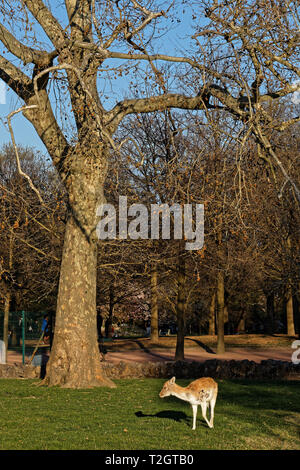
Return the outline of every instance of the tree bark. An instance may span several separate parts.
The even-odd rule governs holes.
[[[298,337],[300,340],[300,281],[298,284],[298,292],[295,296],[295,309],[296,321],[298,332]]]
[[[8,330],[9,316],[10,306],[11,296],[10,292],[7,292],[5,296],[4,307],[4,314],[3,333],[3,339],[5,346],[5,363],[7,362],[7,358],[8,340]]]
[[[224,299],[224,334],[230,334],[228,333],[229,325],[229,318],[228,307]]]
[[[101,338],[102,336],[102,329],[103,319],[102,315],[98,312],[97,313],[97,330],[98,338]]]
[[[209,329],[208,334],[211,335],[215,335],[215,304],[216,294],[214,291],[211,298],[209,313]]]
[[[175,356],[175,360],[184,360],[184,354],[185,320],[185,271],[185,261],[184,257],[183,250],[180,243],[178,259],[178,263],[177,282],[178,286],[177,297],[177,304],[176,308],[177,318],[177,336]]]
[[[225,352],[224,331],[224,274],[222,270],[219,270],[217,278],[217,303],[218,321],[218,325],[217,348],[217,354],[222,354]]]
[[[295,336],[295,330],[293,302],[292,288],[289,285],[287,292],[286,312],[287,330],[287,335],[290,336]]]
[[[295,324],[294,319],[293,298],[293,290],[292,283],[291,279],[289,279],[289,283],[287,287],[287,292],[286,311],[287,333],[290,336],[295,336]],[[293,257],[293,255],[292,240],[290,234],[287,239],[287,247],[290,259],[294,258]]]
[[[3,339],[5,346],[5,364],[7,361],[8,338],[9,317],[9,314],[11,306],[12,295],[10,291],[9,292],[9,287],[7,287],[7,291],[5,292],[4,303],[4,309],[3,330]],[[9,258],[8,256],[9,261],[8,265],[9,267],[9,271],[13,271],[13,238],[12,233],[9,238]]]
[[[60,277],[54,339],[50,359],[47,365],[46,377],[43,382],[49,385],[58,385],[68,388],[89,388],[95,386],[114,386],[113,382],[104,375],[100,363],[100,357],[97,336],[96,305],[96,241],[88,240],[85,234],[71,215],[67,223],[64,244]]]
[[[237,328],[237,332],[240,333],[245,333],[245,320],[246,314],[245,310],[242,310],[242,312],[238,322]]]
[[[68,174],[64,182],[68,192],[69,216],[66,226],[58,292],[55,330],[53,344],[44,382],[50,385],[57,385],[70,388],[87,388],[95,386],[115,386],[111,380],[106,377],[100,362],[100,354],[97,335],[96,293],[97,275],[97,246],[99,242],[96,231],[97,223],[97,208],[105,202],[104,191],[104,183],[107,171],[107,144],[101,139],[92,116],[87,114],[81,128],[79,141],[75,148],[70,149],[63,161],[63,166],[60,170],[62,175]]]
[[[151,275],[151,342],[154,343],[158,343],[159,339],[158,328],[158,302],[157,279],[157,269],[156,265],[152,268]]]
[[[109,314],[107,320],[106,318],[105,327],[105,337],[108,338],[112,338],[112,326],[113,320],[114,300],[114,289],[112,285],[110,285],[109,294]]]
[[[274,293],[268,293],[266,297],[266,301],[267,305],[266,304],[267,310],[267,315],[265,327],[266,329],[266,333],[272,335],[274,331],[274,309],[275,311],[274,304]]]

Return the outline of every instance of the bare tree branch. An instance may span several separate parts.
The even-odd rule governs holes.
[[[0,22],[0,40],[7,49],[7,50],[20,59],[21,59],[24,64],[25,65],[29,63],[35,63],[41,65],[49,63],[49,54],[46,52],[37,50],[27,46],[18,41],[14,35],[12,35]]]
[[[24,100],[26,100],[31,93],[32,95],[33,89],[32,82],[28,76],[1,55],[0,56],[0,77],[9,87],[13,89],[14,92]]]
[[[34,185],[31,179],[27,174],[22,171],[19,157],[18,150],[15,140],[13,131],[11,123],[11,118],[18,113],[25,110],[26,109],[30,109],[38,107],[34,105],[35,106],[24,106],[10,113],[7,117],[8,124],[11,136],[12,142],[15,152],[16,159],[18,171],[20,175],[27,179],[28,182],[31,188],[37,195],[41,204],[44,204],[43,200],[38,190]]]
[[[264,148],[269,154],[275,162],[280,169],[285,178],[285,180],[289,182],[293,188],[295,192],[297,199],[300,205],[300,191],[293,179],[289,176],[283,164],[273,149],[271,144],[266,136],[263,132],[260,125],[256,124],[257,125],[253,126],[254,132],[263,146]]]
[[[51,41],[56,48],[59,49],[66,46],[67,36],[59,23],[46,6],[42,0],[22,0],[28,9],[39,23],[40,24]]]

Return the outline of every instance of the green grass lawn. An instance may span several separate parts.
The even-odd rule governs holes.
[[[219,394],[215,410],[215,427],[211,431],[202,419],[199,406],[196,432],[192,430],[192,410],[190,405],[173,397],[160,399],[158,395],[164,379],[118,380],[116,389],[103,389],[73,390],[56,388],[36,387],[38,381],[28,380],[0,379],[0,450],[32,449],[49,450],[89,449],[104,450],[144,450],[159,449],[174,450],[219,449],[247,450],[258,449],[300,449],[299,429],[300,425],[300,382],[263,382],[219,380]],[[185,386],[191,381],[177,380],[178,384]]]

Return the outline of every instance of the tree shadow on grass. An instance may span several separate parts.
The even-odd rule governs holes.
[[[171,419],[177,422],[184,422],[187,424],[189,424],[190,419],[184,412],[180,411],[169,410],[165,410],[154,414],[145,414],[141,411],[136,412],[135,414],[138,418],[142,418],[151,417],[156,418]]]
[[[154,357],[154,358],[158,358],[161,360],[165,360],[166,358],[166,357],[153,351],[154,350],[150,349],[141,342],[142,341],[135,340],[135,342],[140,348],[142,350],[146,353]],[[168,347],[165,346],[164,347],[167,351]]]
[[[216,354],[211,348],[202,342],[193,338],[187,338],[191,341],[194,341],[196,343],[203,349],[208,353],[212,354]]]
[[[179,411],[169,410],[165,410],[154,414],[145,414],[141,411],[136,412],[135,415],[139,418],[145,418],[149,417],[156,418],[170,419],[180,423],[184,423],[187,427],[191,427],[192,425],[192,417],[188,417],[185,412]],[[197,417],[197,427],[204,426],[202,427],[207,427],[205,422],[201,421],[201,417]]]

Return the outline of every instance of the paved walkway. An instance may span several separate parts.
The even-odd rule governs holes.
[[[234,348],[230,349],[225,353],[221,355],[207,352],[202,350],[193,349],[185,349],[185,360],[190,361],[196,361],[201,362],[212,359],[231,360],[242,360],[246,359],[254,361],[258,363],[267,359],[273,359],[285,361],[290,361],[293,350],[285,348],[279,349],[264,349],[242,348]],[[174,360],[175,353],[175,349],[168,350],[160,349],[147,350],[139,350],[119,352],[108,352],[105,359],[110,362],[117,362],[121,361],[136,362],[153,361],[151,362],[162,361],[170,361]]]
[[[294,350],[290,348],[280,348],[268,348],[264,349],[256,348],[228,348],[224,354],[220,355],[205,351],[201,348],[185,348],[185,361],[196,361],[201,362],[212,359],[231,360],[243,360],[247,359],[259,363],[263,360],[272,359],[284,361],[291,361],[291,357]],[[144,362],[149,361],[153,362],[162,361],[174,361],[175,349],[151,349],[146,348],[139,350],[110,351],[106,354],[105,358],[107,362],[117,363],[121,361],[128,362]],[[8,351],[8,364],[17,363],[22,363],[22,355],[13,351]],[[27,356],[25,362],[29,360]]]

